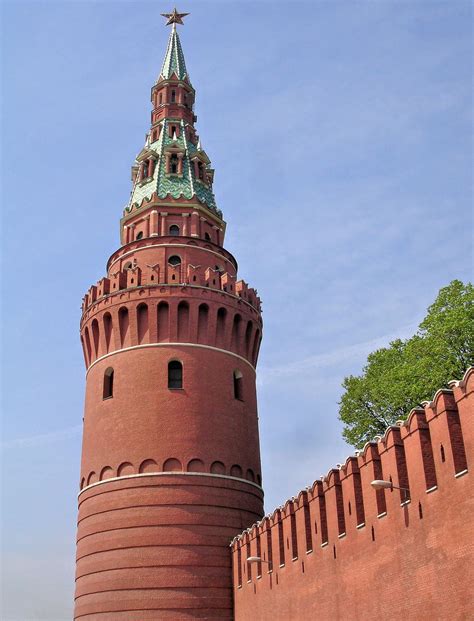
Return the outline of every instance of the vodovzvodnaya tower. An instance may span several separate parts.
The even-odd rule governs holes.
[[[132,167],[132,193],[120,223],[121,245],[107,261],[107,275],[89,289],[82,302],[81,337],[87,371],[78,525],[75,618],[83,621],[232,619],[231,542],[234,536],[263,516],[255,372],[262,331],[260,301],[255,291],[237,277],[237,261],[223,246],[226,226],[213,194],[214,170],[195,130],[194,94],[176,27],[184,15],[175,11],[167,16],[172,28],[162,68],[151,90],[152,113],[149,134]]]

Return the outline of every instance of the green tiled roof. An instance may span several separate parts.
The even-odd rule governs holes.
[[[174,24],[168,41],[168,45],[160,75],[164,79],[169,79],[174,73],[178,79],[183,80],[187,77],[189,81],[184,56],[178,34]]]
[[[182,198],[190,199],[195,196],[211,210],[222,216],[217,207],[212,187],[196,179],[194,171],[194,167],[191,163],[190,158],[201,150],[186,138],[184,121],[180,121],[180,136],[175,140],[169,137],[169,119],[163,121],[159,139],[152,143],[149,138],[145,148],[158,159],[152,179],[143,183],[136,181],[131,194],[128,210],[135,204],[141,204],[143,199],[149,199],[155,191],[160,199],[170,196],[176,199]],[[185,154],[183,158],[183,176],[167,175],[165,169],[165,158],[164,153],[167,146],[175,145],[181,147]]]
[[[151,142],[151,136],[147,136],[146,143],[144,149],[146,157],[154,156],[156,162],[153,177],[143,182],[136,180],[134,184],[126,211],[130,211],[135,205],[140,205],[144,199],[150,199],[155,192],[159,198],[165,199],[170,196],[176,199],[191,199],[195,197],[221,218],[223,213],[217,208],[211,181],[208,185],[196,178],[194,168],[190,160],[193,156],[200,153],[204,165],[211,171],[209,160],[202,149],[199,141],[197,146],[187,139],[185,122],[174,119],[164,118],[160,124],[160,136],[155,142]],[[164,79],[169,79],[174,73],[179,80],[188,79],[184,56],[175,25],[173,25],[160,76]],[[183,154],[183,176],[165,174],[166,161],[165,152],[169,146],[178,146]],[[169,136],[169,123],[180,126],[179,137],[173,138]]]

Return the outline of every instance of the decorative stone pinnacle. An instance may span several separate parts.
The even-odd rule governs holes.
[[[168,20],[166,24],[167,25],[175,24],[179,24],[183,25],[183,21],[182,18],[190,14],[188,13],[178,13],[176,8],[175,6],[172,13],[166,14],[160,14]],[[175,28],[175,26],[172,27]]]

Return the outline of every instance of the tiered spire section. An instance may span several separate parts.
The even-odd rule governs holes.
[[[179,80],[183,80],[187,79],[189,81],[183,52],[175,24],[173,24],[172,30],[169,38],[168,45],[163,64],[160,75],[161,78],[166,80],[170,79],[174,74]]]
[[[153,198],[165,201],[169,199],[188,201],[204,205],[221,219],[223,215],[217,207],[212,187],[214,174],[209,158],[202,147],[194,126],[196,119],[193,111],[195,92],[189,79],[183,52],[176,26],[186,14],[180,14],[175,11],[165,15],[172,27],[161,72],[151,92],[153,106],[150,131],[147,135],[144,147],[137,157],[132,169],[132,178],[133,186],[130,199],[125,211],[125,215],[142,206],[144,201],[149,201]]]

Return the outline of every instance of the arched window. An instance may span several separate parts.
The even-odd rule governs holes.
[[[170,265],[175,266],[180,265],[181,263],[181,259],[178,255],[174,255],[170,257],[169,256],[168,262]]]
[[[103,387],[103,399],[113,398],[113,390],[114,372],[113,368],[110,367],[106,369],[104,374]]]
[[[205,240],[208,241],[212,241],[210,236],[209,233],[205,232]]]
[[[143,164],[143,179],[148,178],[149,174],[149,163],[147,159]]]
[[[235,370],[233,374],[233,382],[234,398],[243,401],[243,377],[241,371]]]
[[[176,101],[176,91],[174,90],[172,90],[171,95],[171,103],[175,103]]]
[[[173,174],[177,174],[178,172],[178,156],[175,154],[173,154],[170,159],[170,172]]]
[[[171,225],[169,228],[169,235],[174,236],[179,236],[180,232],[179,226],[175,225]]]
[[[183,371],[182,362],[175,360],[173,360],[168,363],[168,389],[182,389],[183,385]]]
[[[141,231],[137,234],[136,239],[137,240],[139,240],[143,238],[143,232]]]

